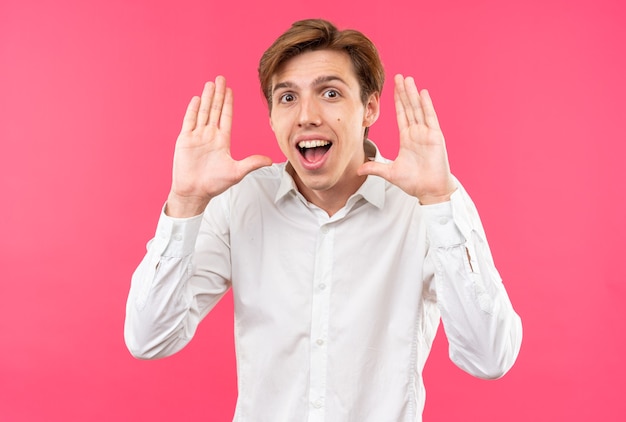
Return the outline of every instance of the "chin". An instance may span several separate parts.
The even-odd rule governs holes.
[[[321,175],[312,175],[304,173],[306,174],[297,173],[297,175],[301,185],[302,185],[307,189],[315,191],[325,191],[331,189],[333,185],[329,179]]]

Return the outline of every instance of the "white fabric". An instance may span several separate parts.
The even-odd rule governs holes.
[[[461,185],[447,203],[425,206],[381,178],[371,176],[333,217],[307,202],[297,190],[285,163],[257,170],[222,195],[212,200],[202,216],[180,220],[161,215],[155,238],[149,244],[147,254],[134,274],[128,299],[125,332],[126,344],[133,355],[147,359],[168,356],[183,348],[192,337],[200,321],[232,286],[234,301],[239,396],[234,421],[332,421],[377,422],[420,421],[425,395],[421,374],[441,317],[450,345],[450,357],[458,367],[478,377],[497,378],[513,365],[521,345],[522,329],[495,268],[476,209]],[[383,160],[376,151],[376,160]]]

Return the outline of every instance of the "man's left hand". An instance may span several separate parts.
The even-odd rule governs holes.
[[[394,96],[400,137],[400,146],[397,158],[391,163],[366,162],[358,170],[358,175],[377,175],[397,186],[409,194],[418,198],[421,204],[426,205],[447,201],[456,188],[454,180],[450,170],[444,139],[431,99],[427,90],[418,91],[413,78],[396,75]]]

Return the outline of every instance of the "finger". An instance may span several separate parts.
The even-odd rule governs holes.
[[[200,98],[198,96],[194,96],[189,103],[183,119],[183,123],[182,125],[181,132],[189,132],[194,130],[197,121],[200,102]]]
[[[440,130],[438,119],[429,93],[426,89],[423,89],[420,94],[420,95],[425,122],[428,127]]]
[[[215,90],[215,84],[212,82],[206,82],[202,93],[196,126],[203,126],[207,124],[211,105],[214,96]]]
[[[404,81],[404,85],[408,102],[407,108],[409,108],[414,119],[414,122],[418,124],[424,124],[425,121],[424,116],[421,99],[414,80],[413,77],[407,77]]]
[[[404,89],[404,79],[402,75],[399,74],[394,77],[395,84],[394,95],[394,100],[396,111],[397,123],[401,133],[408,125],[408,118],[406,110],[402,96],[402,92]]]
[[[208,122],[208,125],[219,127],[220,120],[223,109],[226,92],[226,82],[224,76],[217,76],[215,82],[215,93],[211,104]]]
[[[378,176],[384,179],[389,181],[389,177],[390,173],[391,165],[390,163],[385,163],[370,161],[363,163],[357,170],[357,173],[359,176],[370,175]]]
[[[219,128],[230,136],[232,124],[233,110],[233,94],[231,88],[226,88],[226,92],[219,122]]]

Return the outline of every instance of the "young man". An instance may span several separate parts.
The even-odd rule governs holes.
[[[395,102],[401,144],[396,161],[385,161],[367,135],[368,128],[378,119],[384,74],[376,49],[364,35],[352,30],[341,31],[322,19],[297,22],[266,51],[259,66],[260,83],[268,102],[271,127],[288,162],[274,165],[268,157],[252,156],[237,162],[229,154],[233,94],[222,77],[206,84],[202,96],[191,99],[176,146],[171,192],[144,260],[134,274],[128,300],[124,338],[132,354],[140,358],[160,358],[177,352],[190,341],[198,324],[232,286],[234,301],[239,395],[235,421],[420,421],[425,397],[421,374],[441,317],[449,341],[451,359],[462,369],[479,378],[500,378],[512,365],[519,351],[523,331],[494,266],[476,208],[449,169],[444,139],[427,90],[418,91],[411,77],[395,76]]]

